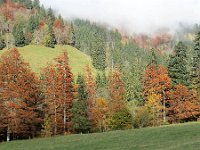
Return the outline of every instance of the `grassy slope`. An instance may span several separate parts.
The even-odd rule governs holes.
[[[116,131],[104,133],[99,133],[84,135],[74,135],[64,136],[49,138],[29,140],[15,141],[8,143],[4,143],[0,144],[0,150],[60,150],[146,150],[144,149],[151,150],[198,150],[200,146],[200,123],[185,123],[187,124],[165,126],[154,128],[135,129],[131,130],[121,131]]]
[[[67,45],[68,46],[56,46],[56,48],[54,49],[41,46],[36,46],[31,45],[20,48],[18,48],[19,50],[26,62],[30,62],[29,63],[33,71],[37,73],[40,73],[41,69],[47,65],[47,63],[52,63],[54,58],[60,55],[63,50],[67,50],[69,57],[70,62],[70,66],[72,69],[72,73],[73,71],[74,75],[77,75],[78,72],[83,72],[83,70],[87,64],[91,64],[89,65],[92,66],[90,57],[81,52],[75,48]],[[1,51],[0,52],[1,55],[5,50]],[[94,69],[93,70],[94,72]]]

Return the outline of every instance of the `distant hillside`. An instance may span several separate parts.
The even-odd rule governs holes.
[[[198,150],[200,145],[200,134],[198,134],[200,127],[200,123],[187,123],[179,125],[172,125],[153,128],[147,128],[130,130],[122,131],[115,131],[111,132],[90,134],[74,135],[63,136],[51,138],[36,139],[32,140],[15,141],[8,143],[4,143],[0,144],[0,149],[4,150],[50,150],[48,149],[55,150],[66,150],[64,149],[71,150]]]
[[[28,45],[30,46],[27,46],[19,48],[18,49],[22,55],[25,61],[29,63],[34,72],[39,73],[40,73],[41,69],[47,65],[48,63],[52,63],[54,62],[54,58],[58,56],[64,50],[66,50],[68,53],[69,58],[70,62],[70,67],[72,68],[72,72],[76,75],[80,72],[80,73],[83,72],[84,69],[87,64],[89,64],[92,66],[91,62],[91,58],[82,52],[71,46],[57,46],[54,48],[49,48],[42,46]],[[0,53],[1,54],[7,50],[2,50]],[[95,70],[96,69],[92,70],[95,71]]]

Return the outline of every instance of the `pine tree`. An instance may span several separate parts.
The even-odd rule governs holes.
[[[76,39],[75,36],[74,26],[72,22],[71,24],[70,31],[69,39],[69,43],[71,46],[75,46]]]
[[[88,115],[87,104],[87,94],[85,84],[82,76],[79,74],[77,79],[78,91],[77,99],[74,103],[72,109],[73,116],[72,119],[72,127],[75,132],[80,133],[85,133],[90,131],[90,124]]]
[[[52,8],[49,8],[47,11],[47,20],[48,18],[47,23],[50,29],[51,28],[52,30],[53,24],[54,22],[56,17],[55,16]]]
[[[38,0],[33,0],[33,7],[37,9],[41,8],[40,7],[40,1]]]
[[[20,24],[18,24],[14,26],[13,30],[13,34],[15,41],[15,46],[20,47],[25,46],[26,42],[24,33],[23,28],[24,27]]]
[[[179,42],[175,47],[174,52],[175,54],[170,56],[169,65],[168,63],[168,68],[169,76],[172,80],[173,85],[182,84],[186,86],[189,86],[189,74],[187,68],[187,57],[186,53],[187,47],[181,42]]]
[[[197,93],[200,97],[200,32],[198,32],[194,41],[193,59],[192,76],[192,87],[195,92],[197,92]]]
[[[105,72],[102,74],[101,74],[98,72],[96,76],[96,85],[97,97],[108,98],[107,83],[107,79],[105,73]]]
[[[102,30],[97,30],[94,36],[94,41],[92,43],[92,53],[91,51],[92,62],[93,66],[97,69],[104,71],[106,67],[106,50],[105,52],[106,47],[104,46],[106,46],[105,39],[106,38],[104,34],[104,31]]]
[[[152,64],[156,66],[157,68],[158,64],[158,59],[156,55],[155,51],[152,47],[151,52],[151,57],[150,64]]]
[[[49,27],[47,32],[48,32],[46,36],[45,37],[45,46],[48,47],[55,48],[56,42],[55,36],[53,31],[52,28]]]

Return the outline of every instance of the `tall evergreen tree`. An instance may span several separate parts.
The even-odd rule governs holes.
[[[48,18],[47,23],[50,29],[51,28],[53,27],[53,24],[56,18],[55,16],[52,8],[49,8],[47,11],[47,20]]]
[[[74,26],[72,22],[71,25],[70,30],[69,43],[70,45],[75,46],[76,39],[75,36]]]
[[[196,36],[195,40],[194,41],[193,59],[192,75],[192,87],[194,91],[198,93],[199,96],[200,94],[200,31],[199,31]]]
[[[55,48],[56,42],[55,35],[52,29],[52,28],[49,27],[47,32],[48,32],[46,36],[45,37],[45,46],[48,47]]]
[[[80,133],[85,133],[89,131],[90,129],[90,124],[88,115],[87,106],[87,94],[84,79],[83,81],[83,76],[79,74],[77,79],[78,91],[77,99],[74,103],[72,109],[73,116],[72,119],[72,127],[75,132]]]
[[[155,49],[152,48],[151,51],[151,56],[150,60],[151,58],[150,63],[151,65],[155,65],[157,68],[158,64],[158,60],[157,56],[155,52]]]
[[[169,64],[168,65],[168,69],[169,75],[172,80],[173,85],[182,84],[186,86],[189,86],[189,74],[187,68],[187,57],[186,53],[187,47],[181,42],[179,42],[175,47],[174,52],[175,54],[170,56]]]
[[[95,68],[101,70],[105,70],[106,66],[106,53],[105,48],[106,50],[106,45],[105,41],[106,37],[104,32],[103,29],[95,29],[97,30],[94,36],[94,38],[92,44],[92,48],[93,48],[91,53],[92,59],[92,63]]]
[[[37,9],[41,8],[40,7],[40,1],[38,0],[33,0],[33,7]]]
[[[24,33],[23,28],[24,27],[20,24],[18,24],[14,26],[13,31],[13,33],[12,31],[15,41],[15,46],[20,47],[25,46],[26,42]]]

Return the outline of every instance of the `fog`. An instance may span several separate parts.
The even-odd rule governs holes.
[[[171,32],[178,28],[180,23],[188,25],[192,25],[196,23],[200,23],[200,0],[40,0],[41,4],[42,4],[46,7],[50,7],[54,9],[58,13],[62,14],[63,17],[67,19],[80,18],[98,22],[105,23],[118,28],[127,32],[130,34],[134,33],[153,33],[161,28],[168,28]]]

